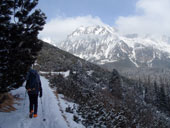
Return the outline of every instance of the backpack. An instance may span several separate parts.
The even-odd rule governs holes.
[[[27,89],[31,89],[32,90],[28,92],[31,94],[38,94],[39,90],[39,86],[40,80],[39,82],[39,77],[38,73],[34,70],[31,69],[29,72],[27,81],[26,86]]]

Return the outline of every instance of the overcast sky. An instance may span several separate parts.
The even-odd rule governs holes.
[[[170,14],[169,16],[170,8],[170,0],[39,0],[39,3],[38,7],[46,14],[47,18],[47,23],[44,29],[40,34],[40,38],[49,38],[57,42],[65,39],[67,35],[74,31],[77,27],[81,26],[104,25],[108,25],[112,27],[116,27],[121,33],[126,34],[134,33],[143,34],[153,34],[162,35],[162,34],[166,35],[170,34]]]

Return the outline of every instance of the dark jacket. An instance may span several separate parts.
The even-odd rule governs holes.
[[[28,94],[37,94],[38,95],[40,91],[40,93],[41,97],[42,95],[42,89],[41,84],[40,77],[37,71],[32,69],[30,69],[27,75],[26,88],[28,92]]]

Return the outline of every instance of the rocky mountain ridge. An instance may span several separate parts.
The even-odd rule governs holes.
[[[138,34],[133,34],[125,35],[123,36],[118,33],[117,30],[111,27],[107,26],[91,26],[89,27],[81,27],[75,30],[72,34],[68,35],[68,36],[65,41],[58,45],[58,47],[88,61],[99,64],[99,65],[103,65],[109,69],[118,68],[124,68],[153,67],[165,67],[170,68],[170,51],[169,38],[165,36],[163,36],[160,38],[155,38],[152,36],[146,36],[142,37],[137,35]]]

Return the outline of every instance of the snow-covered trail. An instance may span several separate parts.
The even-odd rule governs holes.
[[[24,86],[12,92],[15,96],[15,94],[19,94],[21,99],[22,97],[24,100],[21,100],[19,101],[20,105],[16,105],[14,106],[18,109],[17,110],[9,113],[6,113],[0,112],[0,128],[70,128],[79,128],[79,126],[81,127],[78,123],[77,126],[76,126],[73,120],[66,121],[63,117],[63,113],[60,111],[61,109],[59,105],[59,100],[57,100],[55,95],[54,95],[53,91],[49,86],[48,80],[43,77],[41,77],[42,86],[43,90],[42,105],[39,97],[38,110],[38,116],[39,117],[30,119],[28,116],[29,116],[29,101],[28,96],[27,94],[25,99],[24,99],[25,95],[25,90]],[[42,106],[44,110],[44,114],[42,111]],[[44,117],[47,120],[43,121]],[[72,125],[70,127],[70,124],[74,124]],[[64,103],[63,101],[62,104]],[[69,125],[68,123],[69,121]]]

